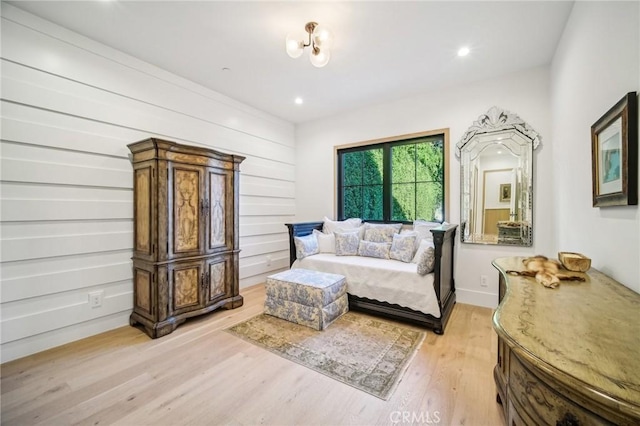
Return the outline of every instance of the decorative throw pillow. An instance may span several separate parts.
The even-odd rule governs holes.
[[[354,229],[360,227],[362,223],[362,220],[358,218],[353,218],[347,219],[343,221],[335,221],[328,219],[325,215],[323,225],[323,233],[327,234],[331,234],[337,231],[344,231]]]
[[[413,223],[413,231],[418,233],[419,236],[417,240],[418,245],[422,239],[426,239],[432,241],[433,241],[433,235],[430,231],[432,229],[440,227],[443,224],[436,222],[429,222],[422,220],[415,220]]]
[[[435,264],[435,251],[433,247],[429,247],[422,253],[419,261],[417,265],[417,273],[422,276],[430,273],[434,270]]]
[[[316,236],[312,234],[306,236],[300,237],[294,237],[294,242],[296,249],[296,259],[302,259],[308,256],[319,253],[318,242]]]
[[[402,226],[402,223],[394,224],[375,224],[365,223],[365,229],[364,240],[375,242],[389,242],[389,243],[393,241],[393,235],[399,233]]]
[[[389,259],[390,248],[391,244],[389,243],[379,243],[362,240],[359,243],[358,251],[358,255],[362,256],[378,258]]]
[[[358,254],[358,250],[360,239],[359,232],[356,228],[356,230],[339,232],[339,231],[334,232],[335,236],[335,254],[338,256],[354,256]]]
[[[329,234],[325,234],[315,229],[314,228],[313,233],[317,238],[319,251],[321,253],[335,253],[335,236],[333,233]]]
[[[420,258],[425,251],[429,248],[435,248],[434,244],[432,240],[423,239],[420,243],[418,249],[415,254],[413,258],[412,263],[419,263]]]
[[[394,234],[389,256],[392,259],[398,260],[406,263],[411,262],[414,256],[414,252],[415,246],[416,235],[406,234]]]

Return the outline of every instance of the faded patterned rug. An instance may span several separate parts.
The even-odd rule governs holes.
[[[353,312],[348,312],[335,321],[325,331],[319,331],[268,315],[262,314],[228,328],[227,331],[247,341],[262,347],[290,360],[387,401],[390,397],[412,359],[424,340],[426,333],[408,328],[394,323]]]

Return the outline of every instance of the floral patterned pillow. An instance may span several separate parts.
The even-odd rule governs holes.
[[[358,253],[361,256],[379,258],[385,259],[389,259],[389,255],[391,244],[389,243],[379,243],[362,240],[359,242]]]
[[[296,249],[296,259],[302,259],[308,256],[319,253],[318,242],[316,236],[312,234],[306,236],[300,237],[294,237],[294,242]]]
[[[422,254],[417,265],[417,273],[422,276],[430,273],[434,270],[435,264],[435,251],[433,247],[428,247]]]
[[[364,240],[375,242],[387,242],[391,243],[393,240],[393,235],[399,233],[402,226],[400,223],[396,224],[374,224],[366,223],[365,228]]]
[[[343,232],[334,231],[335,239],[335,254],[338,256],[354,256],[358,254],[358,250],[360,239],[359,231],[358,229],[348,232],[347,231]]]
[[[392,259],[398,260],[406,263],[411,262],[414,256],[416,235],[408,234],[394,234],[389,257]]]
[[[411,262],[414,263],[418,264],[423,253],[429,248],[435,248],[434,244],[432,240],[422,239],[416,252]]]

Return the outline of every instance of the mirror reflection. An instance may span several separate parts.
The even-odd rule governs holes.
[[[533,166],[533,151],[539,143],[539,135],[515,114],[493,107],[469,128],[457,146],[457,152],[461,162],[461,241],[467,243],[531,246],[533,230],[532,212],[533,182],[532,176]]]

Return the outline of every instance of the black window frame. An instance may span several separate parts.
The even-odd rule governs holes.
[[[409,221],[392,220],[393,199],[391,194],[392,184],[392,159],[391,152],[393,147],[405,145],[422,143],[430,140],[442,142],[442,162],[443,166],[442,177],[442,189],[443,193],[442,204],[442,222],[446,221],[448,216],[449,193],[448,188],[448,153],[449,147],[448,128],[435,131],[396,137],[375,141],[340,147],[336,147],[337,180],[336,184],[337,194],[337,220],[343,220],[347,219],[344,214],[344,175],[342,154],[383,148],[383,210],[382,220],[371,220],[364,218],[367,222],[390,223],[413,223]],[[419,183],[416,176],[414,183]]]

